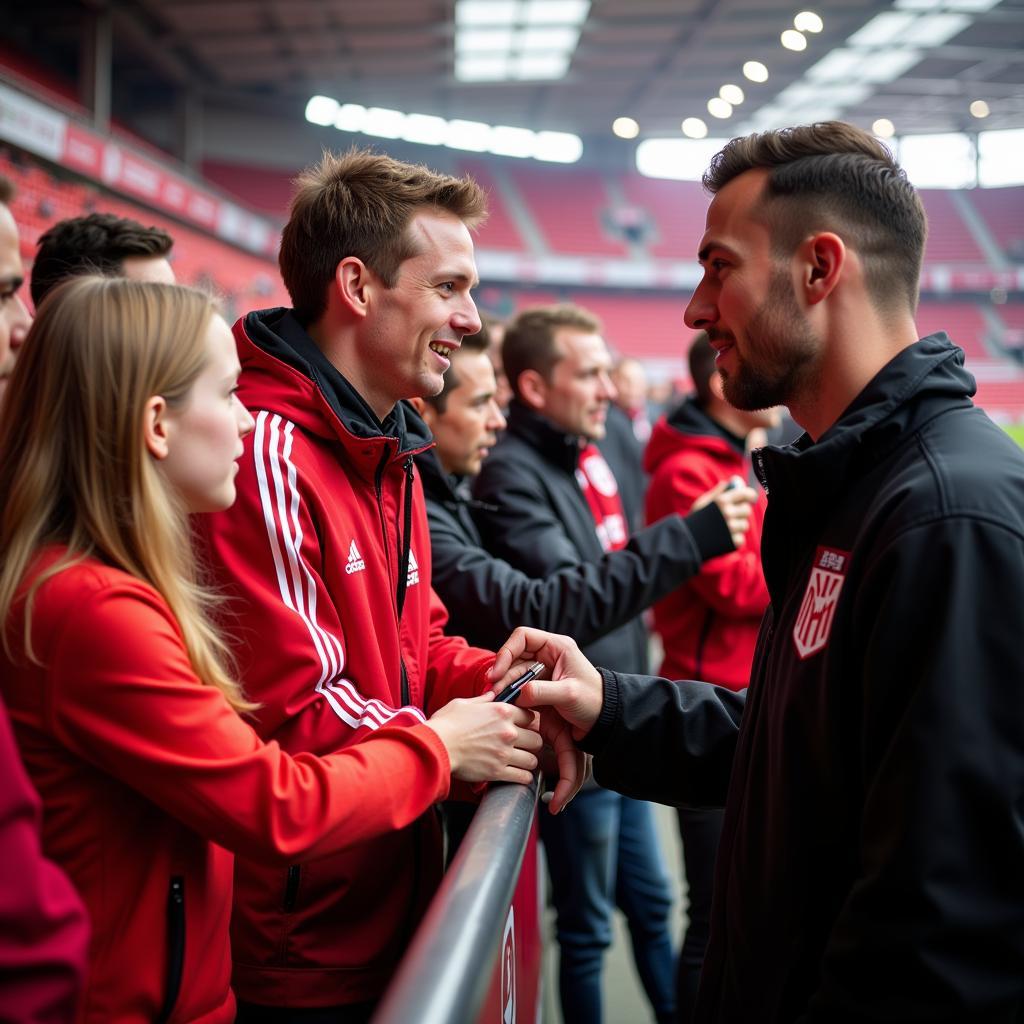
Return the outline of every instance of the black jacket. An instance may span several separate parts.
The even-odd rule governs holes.
[[[746,711],[736,747],[718,863],[711,931],[696,1019],[701,1022],[1007,1022],[1024,1022],[1024,506],[1024,454],[968,400],[974,389],[960,352],[940,333],[912,345],[886,366],[817,444],[803,436],[789,448],[764,449],[754,461],[769,496],[762,557],[772,602],[759,638]],[[613,698],[615,706],[634,700],[629,717],[603,719],[587,739],[601,784],[636,794],[687,798],[693,774],[706,766],[705,795],[725,779],[722,745],[729,729],[721,712],[688,716],[670,702],[666,688],[649,687]],[[667,794],[664,777],[677,746],[685,751],[672,769],[680,788]],[[687,751],[699,759],[706,737],[717,756],[699,764],[681,763]],[[644,760],[653,781],[644,791],[639,765]]]
[[[518,624],[572,636],[583,645],[618,627],[694,574],[706,559],[732,550],[732,542],[718,507],[712,504],[685,519],[673,516],[633,537],[622,550],[603,555],[598,561],[568,565],[552,573],[532,577],[485,550],[470,509],[478,507],[443,470],[433,449],[416,457],[424,488],[433,555],[433,586],[449,610],[448,632],[464,636],[474,646],[497,648]]]
[[[486,549],[531,577],[545,578],[558,570],[587,563],[599,563],[605,554],[597,535],[592,512],[576,479],[580,451],[578,437],[563,432],[546,419],[513,398],[510,408],[507,430],[484,463],[472,489],[475,498],[490,508],[479,508],[473,513]],[[624,672],[648,671],[647,634],[638,615],[643,605],[629,607],[625,623],[593,640],[583,648],[592,661]]]

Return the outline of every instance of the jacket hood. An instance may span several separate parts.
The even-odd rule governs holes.
[[[431,446],[432,437],[425,423],[410,405],[400,401],[382,422],[355,388],[329,361],[289,308],[279,308],[250,312],[235,324],[234,331],[243,372],[239,385],[239,397],[247,407],[279,414],[309,432],[330,439],[337,438],[347,443],[355,441],[395,442],[395,457],[411,454]]]
[[[731,433],[714,421],[693,398],[687,398],[675,410],[658,420],[653,429],[643,456],[643,466],[646,473],[652,476],[662,462],[684,448],[688,451],[699,449],[714,457],[727,457],[730,461],[745,454],[744,440]]]
[[[806,433],[788,446],[759,448],[753,457],[757,474],[771,499],[773,488],[780,484],[785,493],[800,496],[789,513],[813,523],[819,510],[831,507],[842,488],[895,448],[936,415],[959,405],[967,409],[976,390],[974,378],[964,367],[964,354],[942,331],[922,339],[897,354],[864,388],[830,429],[815,443]]]

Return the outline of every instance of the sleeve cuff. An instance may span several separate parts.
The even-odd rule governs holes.
[[[736,549],[724,518],[716,503],[712,502],[706,506],[686,516],[684,520],[692,535],[699,553],[703,561],[732,552]]]
[[[596,722],[589,732],[577,743],[578,748],[589,754],[599,754],[607,744],[619,715],[619,686],[616,674],[608,669],[598,668],[603,684],[603,699],[601,711]]]

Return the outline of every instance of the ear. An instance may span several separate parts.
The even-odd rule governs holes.
[[[160,396],[152,396],[146,401],[143,412],[143,436],[145,445],[151,456],[159,461],[166,459],[169,453],[168,408],[165,399]]]
[[[541,373],[532,369],[528,369],[521,372],[518,378],[518,397],[530,407],[541,412],[545,408],[548,388],[547,382]]]
[[[708,387],[714,397],[720,401],[725,401],[724,390],[721,374],[715,370],[708,379]]]
[[[829,296],[839,282],[846,264],[847,252],[844,242],[839,236],[831,232],[822,232],[811,237],[804,242],[800,249],[801,265],[801,284],[806,302],[810,305],[817,304]]]
[[[366,317],[371,292],[380,282],[370,269],[358,257],[345,257],[336,268],[334,282],[336,292],[345,310],[360,317]]]

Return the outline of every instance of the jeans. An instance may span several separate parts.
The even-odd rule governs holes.
[[[651,806],[600,788],[587,788],[559,816],[541,815],[541,832],[551,876],[552,896],[557,915],[556,932],[560,948],[559,991],[564,1024],[599,1024],[602,1020],[601,977],[604,951],[612,944],[612,914],[616,903],[627,917],[636,968],[659,1023],[673,1021],[675,1012],[674,955],[668,923],[671,906],[670,886],[657,838]]]
[[[720,809],[694,809],[678,808],[677,812],[688,892],[688,925],[679,956],[677,970],[677,1024],[691,1024],[700,975],[708,941],[714,872],[724,812]]]

